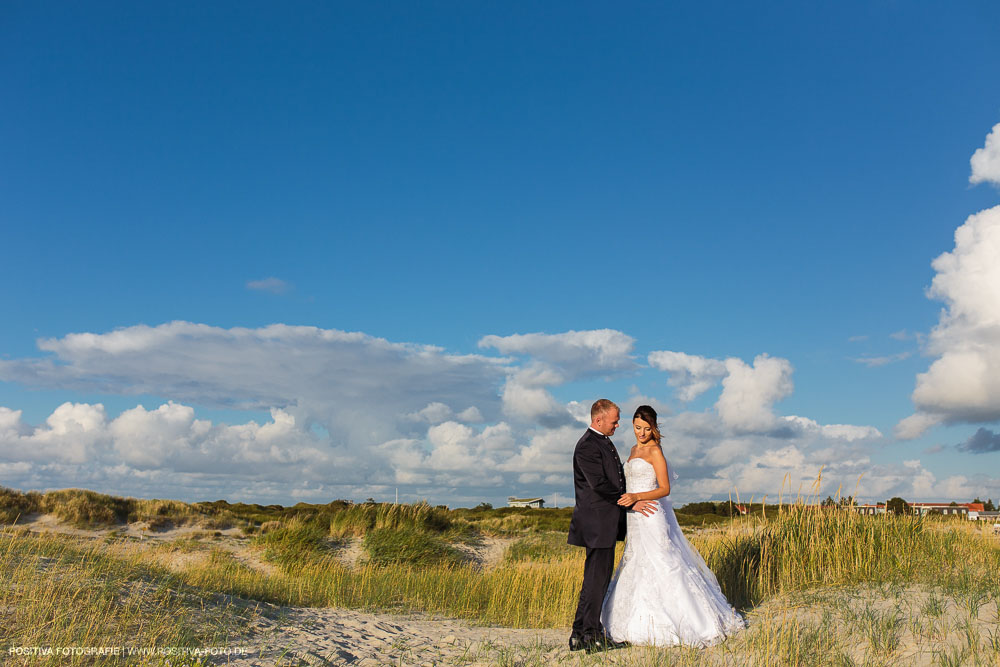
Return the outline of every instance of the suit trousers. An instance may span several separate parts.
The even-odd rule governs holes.
[[[580,592],[578,606],[572,628],[572,637],[597,637],[604,634],[600,619],[603,601],[610,582],[613,570],[615,548],[593,548],[587,547],[583,581]]]

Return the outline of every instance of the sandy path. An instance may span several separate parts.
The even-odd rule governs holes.
[[[464,621],[419,615],[375,614],[335,608],[262,607],[260,616],[252,622],[247,635],[230,646],[244,652],[243,656],[215,657],[214,662],[245,667],[271,665],[491,665],[512,660],[516,663],[519,653],[530,653],[536,661],[541,657],[546,662],[562,662],[569,657],[566,641],[568,630],[557,629],[535,630],[473,626]]]

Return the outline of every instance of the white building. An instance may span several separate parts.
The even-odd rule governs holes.
[[[508,497],[508,507],[543,508],[544,502],[544,498],[529,498],[521,499],[513,497]]]

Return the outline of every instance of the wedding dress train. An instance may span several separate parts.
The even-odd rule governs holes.
[[[675,516],[670,497],[660,498],[658,511],[648,517],[634,511],[627,515],[627,539],[623,556],[606,594],[601,619],[606,633],[616,641],[626,641],[633,644],[706,646],[722,640],[729,634],[745,627],[745,620],[730,605],[721,591],[716,578],[697,551],[692,548],[684,536]],[[651,464],[639,457],[625,463],[627,493],[639,493],[658,488],[655,472]]]

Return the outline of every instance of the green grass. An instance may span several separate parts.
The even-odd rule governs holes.
[[[294,567],[305,562],[321,562],[328,557],[331,544],[327,537],[327,532],[324,528],[313,523],[307,523],[297,519],[293,519],[286,524],[280,525],[253,539],[254,543],[264,548],[265,558],[283,567]]]
[[[385,527],[371,530],[364,535],[364,547],[368,554],[368,561],[378,565],[401,564],[424,565],[433,566],[447,564],[457,565],[464,560],[462,554],[439,536],[431,535],[409,527],[392,528]]]

